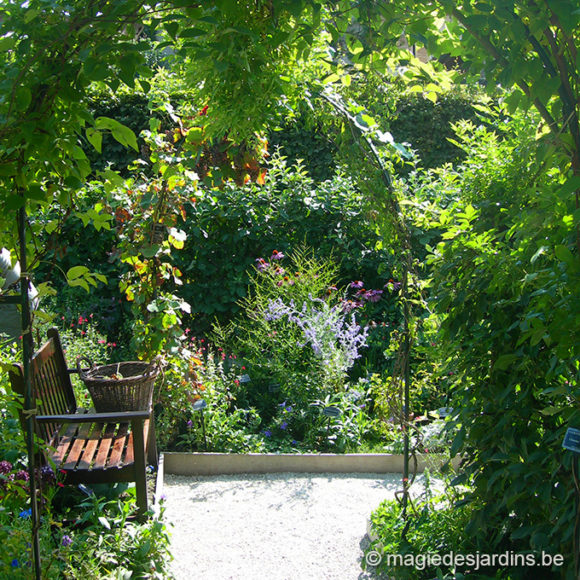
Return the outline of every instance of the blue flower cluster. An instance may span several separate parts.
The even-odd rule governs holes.
[[[330,306],[327,302],[310,296],[310,303],[303,302],[301,310],[297,309],[293,301],[286,305],[281,298],[269,301],[268,308],[264,315],[265,321],[275,321],[286,317],[289,322],[296,324],[301,331],[305,339],[305,344],[310,344],[314,354],[322,360],[324,365],[330,367],[339,372],[344,372],[350,368],[356,359],[360,357],[359,349],[367,346],[368,327],[362,328],[356,321],[355,314],[346,314],[340,304]]]

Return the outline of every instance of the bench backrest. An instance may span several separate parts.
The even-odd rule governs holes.
[[[48,340],[34,355],[31,362],[31,376],[33,395],[32,405],[37,408],[37,413],[45,415],[75,413],[77,409],[74,393],[57,329],[53,328],[48,331]],[[25,393],[23,370],[21,365],[16,365],[10,375],[13,390],[24,397]],[[46,441],[51,441],[57,425],[49,424],[45,425],[37,425],[37,434]]]

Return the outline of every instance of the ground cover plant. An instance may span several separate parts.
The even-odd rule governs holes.
[[[473,506],[467,504],[457,507],[457,502],[460,496],[449,486],[443,494],[432,489],[429,470],[426,470],[426,491],[409,506],[409,516],[405,518],[400,500],[385,500],[373,513],[370,520],[371,542],[366,551],[366,562],[382,572],[398,578],[433,578],[433,566],[429,565],[427,557],[439,556],[443,558],[452,554],[466,554],[475,553],[475,546],[465,532]],[[463,566],[456,566],[449,561],[436,567],[437,578],[465,578]],[[494,578],[494,570],[481,570],[481,574],[475,577]],[[396,556],[401,558],[389,560],[389,556]]]

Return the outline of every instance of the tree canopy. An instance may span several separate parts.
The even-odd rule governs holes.
[[[67,2],[63,0],[30,0],[26,2],[7,2],[2,6],[0,35],[2,94],[0,127],[4,145],[0,154],[0,171],[10,194],[2,197],[9,210],[19,205],[16,194],[39,202],[57,193],[64,202],[64,190],[78,187],[91,171],[79,146],[79,140],[88,140],[99,150],[102,132],[110,132],[125,145],[136,147],[134,137],[110,120],[91,119],[86,108],[86,91],[92,83],[104,83],[115,91],[121,83],[147,91],[156,60],[150,57],[152,52],[176,65],[192,84],[199,84],[212,113],[209,124],[218,133],[248,134],[264,126],[281,102],[301,95],[296,86],[306,59],[316,57],[322,73],[344,76],[365,66],[384,72],[396,65],[409,67],[404,74],[411,78],[414,73],[435,91],[437,83],[426,66],[411,66],[407,52],[397,64],[387,57],[395,53],[398,39],[404,34],[412,45],[425,47],[430,55],[460,64],[458,75],[470,74],[481,77],[492,89],[496,82],[505,87],[517,87],[507,102],[511,108],[536,106],[551,134],[546,146],[558,144],[567,152],[576,172],[579,166],[580,138],[577,107],[580,80],[577,49],[580,12],[574,1],[518,2],[379,2],[326,2],[321,0],[240,2],[228,0],[196,4],[175,0],[155,3],[132,0]]]

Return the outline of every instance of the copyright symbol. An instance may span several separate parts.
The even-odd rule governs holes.
[[[365,560],[368,565],[373,566],[377,566],[381,563],[382,559],[382,557],[380,553],[374,550],[368,552],[365,556]]]

